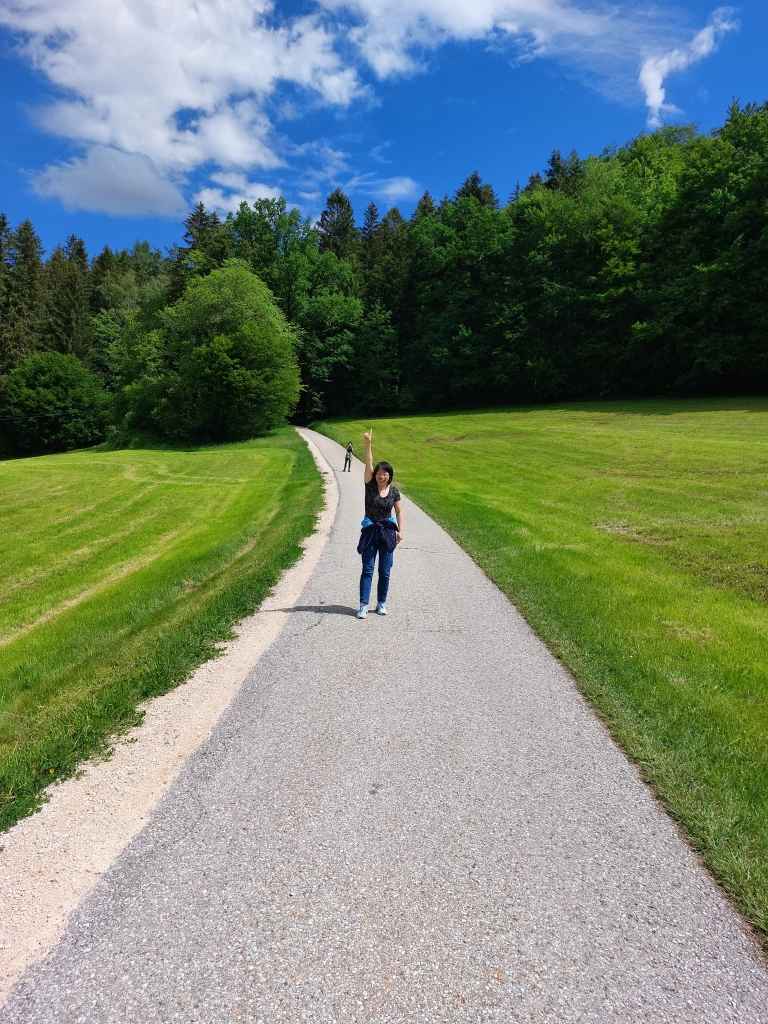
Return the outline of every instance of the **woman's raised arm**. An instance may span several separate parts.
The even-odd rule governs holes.
[[[372,445],[372,428],[363,435],[366,451],[365,462],[364,481],[367,485],[373,478]]]

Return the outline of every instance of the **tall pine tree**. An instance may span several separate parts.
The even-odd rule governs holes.
[[[431,217],[436,215],[437,211],[437,207],[431,194],[428,190],[423,195],[419,200],[412,216],[412,220],[415,221],[424,217]]]
[[[365,210],[364,215],[363,224],[360,230],[361,239],[365,242],[372,238],[378,225],[378,209],[375,203],[372,201]]]
[[[174,244],[169,253],[171,259],[169,293],[170,300],[174,301],[183,294],[189,280],[196,276],[205,275],[220,267],[231,254],[230,237],[228,233],[222,230],[222,223],[216,211],[208,212],[203,202],[200,202],[184,221],[185,232],[183,238],[187,246],[178,246]]]
[[[46,264],[46,295],[45,316],[41,339],[44,347],[66,355],[73,354],[86,363],[89,358],[93,341],[93,326],[91,320],[91,286],[88,259],[83,240],[72,234],[67,240],[65,248],[57,247]]]
[[[363,218],[363,224],[360,230],[360,249],[364,295],[367,305],[371,305],[375,298],[376,291],[375,282],[377,265],[379,261],[379,241],[378,234],[379,222],[378,209],[375,203],[371,202],[365,210]]]
[[[21,363],[38,349],[45,304],[45,286],[42,243],[28,218],[10,235],[8,249],[7,293],[3,323],[0,327],[0,373],[5,374]]]
[[[551,155],[545,175],[544,187],[554,191],[564,191],[574,194],[577,190],[580,182],[585,172],[585,165],[574,149],[566,159],[562,157],[560,150],[556,149]]]
[[[498,198],[492,186],[487,183],[483,183],[476,169],[464,182],[455,195],[455,201],[467,197],[475,198],[481,206],[493,209],[498,209],[499,203]]]
[[[358,249],[358,236],[355,226],[353,210],[350,200],[338,187],[328,196],[325,209],[322,213],[317,225],[320,251],[332,251],[340,259],[354,258]]]
[[[11,234],[8,219],[4,213],[0,213],[0,339],[2,336],[3,326],[6,316],[10,274],[9,255],[11,240]]]
[[[101,253],[93,259],[91,267],[91,297],[92,310],[95,315],[109,305],[103,293],[103,287],[109,278],[114,272],[116,261],[116,257],[109,246],[105,245]]]

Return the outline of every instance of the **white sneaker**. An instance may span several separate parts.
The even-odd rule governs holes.
[[[357,616],[358,619],[363,619],[367,617],[368,611],[368,607],[361,604],[358,611]]]
[[[384,603],[377,603],[376,612],[381,615],[386,615],[387,611],[386,604]]]

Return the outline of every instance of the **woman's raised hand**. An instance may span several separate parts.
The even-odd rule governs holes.
[[[366,452],[365,457],[365,462],[364,481],[367,486],[373,478],[372,447],[371,441],[372,433],[372,428],[367,432],[363,436],[365,443],[365,448]]]

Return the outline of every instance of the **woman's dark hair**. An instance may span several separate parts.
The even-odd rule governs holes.
[[[389,475],[389,479],[388,483],[391,484],[394,474],[393,467],[387,461],[380,461],[373,467],[373,479],[375,479],[379,469],[384,469]]]

